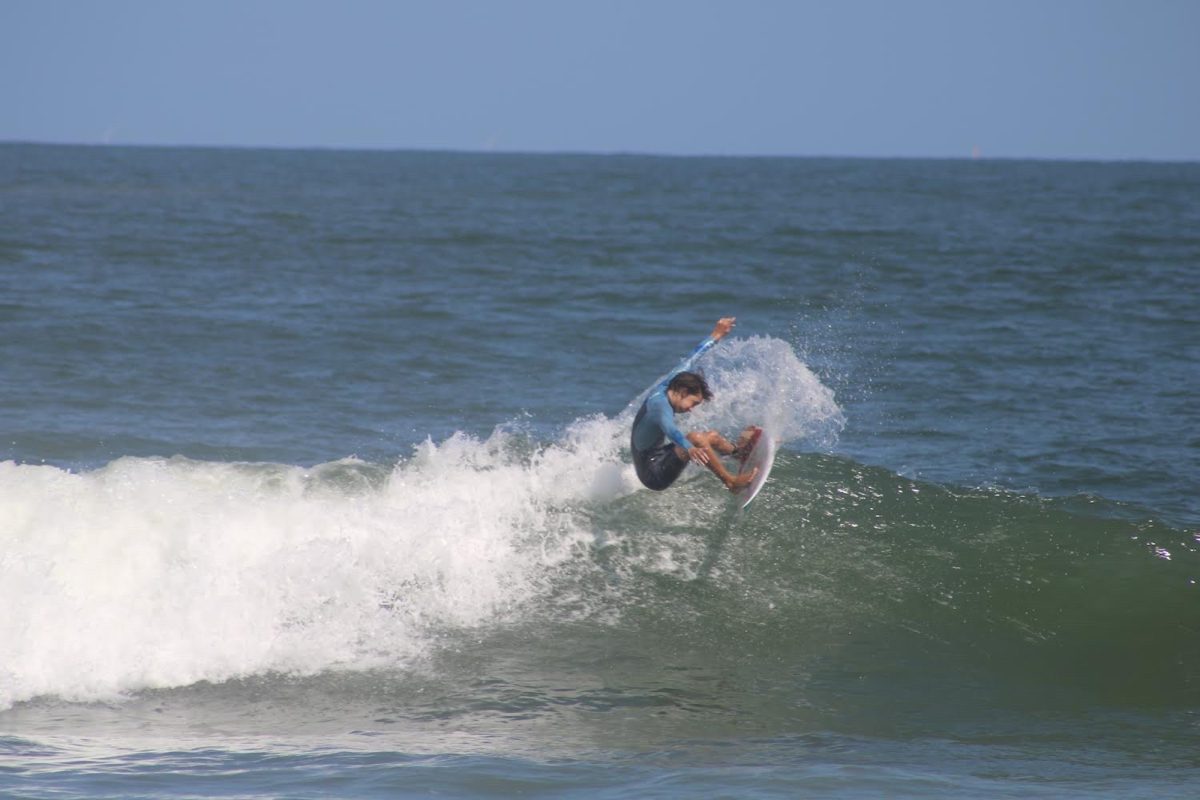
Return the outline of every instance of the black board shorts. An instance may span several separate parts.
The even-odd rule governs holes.
[[[633,450],[633,459],[637,476],[647,488],[657,491],[663,490],[672,485],[688,464],[688,460],[679,458],[676,452],[676,446],[670,442],[645,451]]]

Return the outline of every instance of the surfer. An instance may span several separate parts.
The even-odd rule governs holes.
[[[631,435],[631,446],[636,473],[643,484],[653,490],[665,490],[676,480],[689,461],[704,465],[716,475],[731,492],[737,492],[753,480],[758,469],[741,475],[731,474],[722,463],[721,455],[739,455],[739,449],[715,430],[699,431],[683,434],[673,421],[676,413],[687,413],[713,396],[703,376],[690,370],[695,361],[731,331],[736,321],[734,317],[719,319],[711,334],[652,391],[643,403],[634,420]],[[748,446],[754,428],[748,428],[739,440],[739,446]]]

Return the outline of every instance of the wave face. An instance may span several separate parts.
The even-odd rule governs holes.
[[[779,339],[732,340],[703,363],[718,397],[688,422],[729,430],[760,420],[788,444],[754,510],[740,515],[711,478],[693,469],[668,493],[641,490],[623,455],[632,411],[578,420],[549,443],[511,426],[482,439],[461,435],[423,444],[394,466],[346,459],[311,467],[128,457],[84,473],[9,462],[0,465],[1,604],[0,708],[49,695],[72,701],[108,700],[140,691],[280,676],[387,675],[402,682],[433,673],[451,682],[464,651],[510,667],[528,713],[555,708],[555,685],[587,686],[589,652],[637,665],[609,683],[605,700],[579,689],[571,702],[657,702],[656,687],[684,684],[677,702],[719,728],[746,713],[766,729],[794,730],[798,716],[808,724],[876,730],[920,709],[924,724],[1047,702],[1172,707],[1198,698],[1197,534],[1142,519],[1129,508],[1087,497],[1051,500],[1000,491],[954,489],[796,447],[834,443],[843,420],[832,394]],[[494,709],[495,697],[475,687],[472,702]],[[479,665],[458,675],[464,685],[476,686]]]

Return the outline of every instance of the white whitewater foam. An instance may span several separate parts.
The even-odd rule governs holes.
[[[48,693],[75,700],[106,699],[136,689],[177,686],[275,671],[306,674],[328,669],[402,665],[421,655],[441,630],[479,625],[518,611],[519,605],[543,589],[554,565],[571,557],[584,532],[565,503],[591,496],[595,472],[611,469],[616,457],[597,462],[554,446],[524,462],[513,455],[500,431],[484,442],[458,435],[439,445],[427,442],[374,486],[345,487],[345,479],[322,481],[322,472],[368,471],[370,466],[347,461],[313,468],[197,462],[184,459],[120,459],[97,471],[79,475],[48,466],[0,465],[0,677],[0,707]]]

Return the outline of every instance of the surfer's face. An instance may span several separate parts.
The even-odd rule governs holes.
[[[678,413],[687,413],[703,402],[703,395],[696,393],[682,393],[676,390],[668,391],[668,399],[673,409]]]

